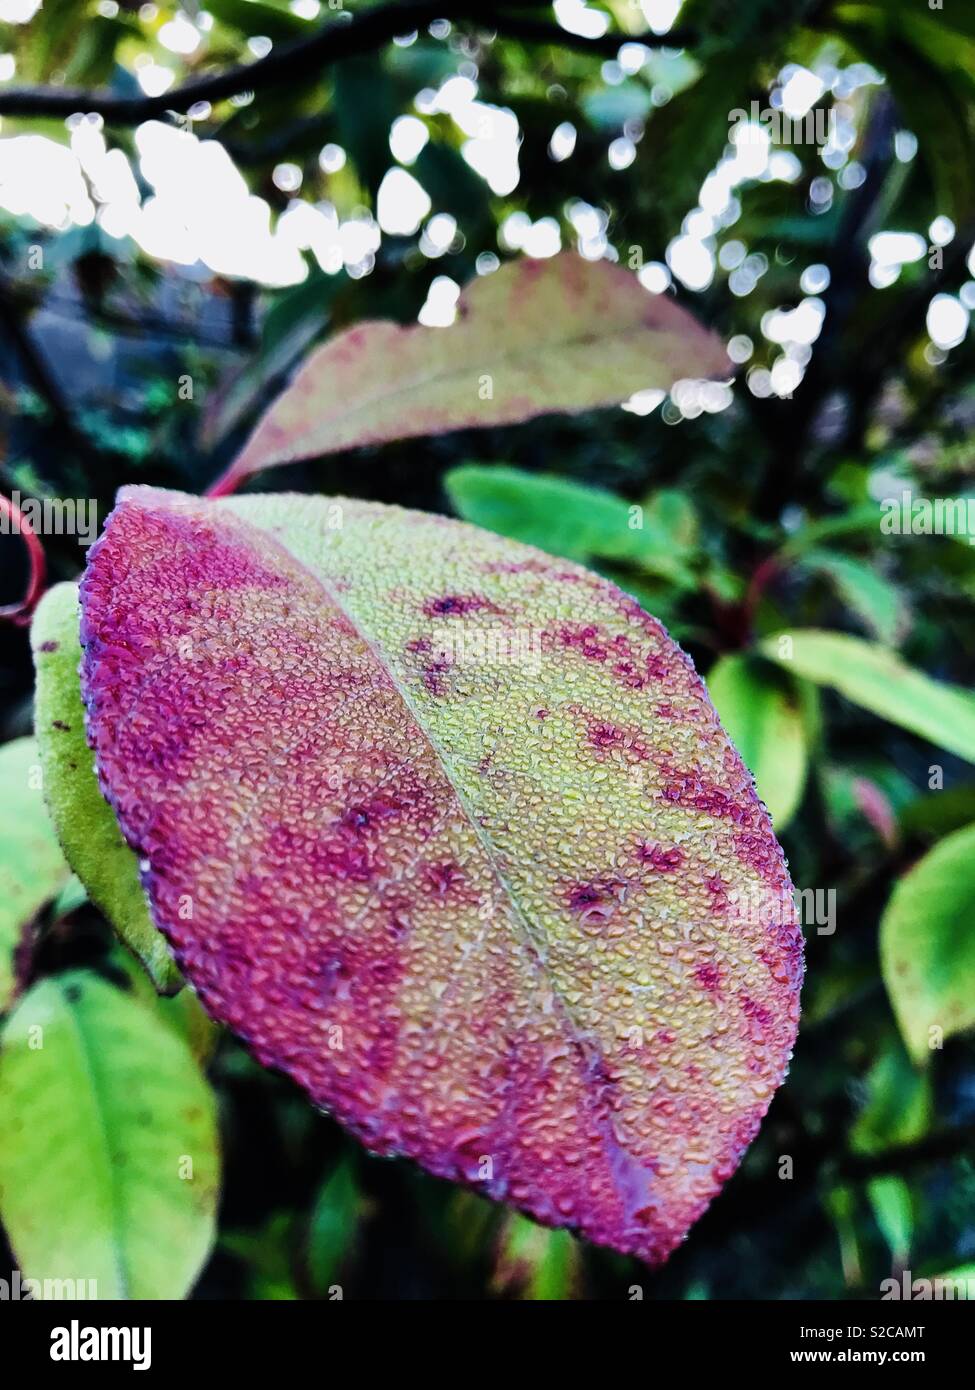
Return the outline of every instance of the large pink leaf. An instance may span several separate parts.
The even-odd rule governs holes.
[[[415,1157],[428,1169],[652,1263],[666,1257],[742,1157],[786,1068],[796,1028],[802,953],[784,861],[749,775],[722,730],[694,669],[657,622],[611,584],[579,567],[458,522],[374,504],[284,495],[210,501],[135,487],[123,491],[83,580],[83,688],[102,787],[143,864],[154,918],[210,1013],[240,1033],[263,1063],[283,1069],[375,1152]]]
[[[288,389],[272,404],[216,492],[232,491],[243,477],[261,468],[359,446],[465,428],[507,424],[551,412],[573,412],[620,403],[642,388],[669,388],[680,378],[731,377],[733,368],[719,339],[667,296],[649,294],[633,274],[606,261],[589,262],[570,252],[547,260],[521,259],[473,282],[459,300],[457,322],[449,328],[403,327],[384,321],[363,322],[339,334],[310,355]]]

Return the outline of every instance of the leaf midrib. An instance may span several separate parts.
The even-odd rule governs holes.
[[[550,987],[565,1020],[572,1040],[587,1064],[601,1052],[592,1036],[582,1030],[548,965],[546,953],[538,941],[528,917],[514,893],[513,887],[497,858],[494,844],[482,831],[464,793],[455,779],[451,762],[433,734],[422,719],[409,693],[400,681],[375,640],[363,629],[357,616],[346,607],[322,574],[298,558],[286,544],[259,525],[258,530],[271,546],[280,550],[318,585],[328,602],[345,617],[357,636],[368,648],[379,668],[385,672],[418,730],[429,746],[469,824],[510,909],[512,921],[520,927],[525,944],[533,954],[536,969]],[[594,1107],[601,1131],[608,1131],[607,1139],[618,1149],[632,1153],[616,1134],[608,1108],[602,1098],[596,1095]],[[614,1187],[613,1167],[610,1161],[608,1165]]]
[[[114,1169],[108,1132],[102,1100],[103,1092],[85,1031],[82,1026],[77,1005],[67,997],[66,990],[59,986],[65,1013],[68,1015],[76,1043],[76,1053],[93,1102],[95,1121],[92,1127],[100,1138],[107,1178],[108,1198],[107,1203],[111,1238],[110,1242],[120,1299],[129,1298],[129,1282],[122,1258],[119,1215]]]

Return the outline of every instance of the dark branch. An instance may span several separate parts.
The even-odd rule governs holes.
[[[313,78],[336,61],[378,49],[395,37],[412,32],[440,17],[479,22],[491,30],[532,42],[550,43],[603,56],[614,56],[623,42],[638,42],[653,46],[681,47],[693,40],[689,32],[675,30],[664,36],[608,34],[598,39],[582,38],[555,25],[510,11],[496,0],[400,0],[352,16],[331,21],[308,37],[276,48],[260,60],[189,80],[177,88],[155,96],[123,97],[108,92],[58,87],[11,87],[0,90],[0,115],[66,117],[76,113],[96,113],[112,124],[130,126],[171,112],[184,113],[199,102],[213,103],[246,93],[254,93],[281,84],[295,85]]]

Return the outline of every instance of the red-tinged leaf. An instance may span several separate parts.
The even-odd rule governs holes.
[[[658,624],[613,585],[577,566],[459,522],[371,503],[283,495],[207,501],[137,487],[123,491],[83,579],[83,688],[101,782],[128,840],[144,859],[152,914],[210,1014],[239,1032],[262,1063],[283,1069],[375,1152],[403,1155],[535,1217],[655,1263],[666,1257],[739,1162],[784,1074],[796,1030],[802,954],[788,876],[766,814],[690,663]]]
[[[388,321],[364,322],[333,337],[309,357],[288,389],[273,403],[215,493],[232,492],[242,478],[262,468],[364,445],[467,428],[514,423],[552,412],[575,412],[620,403],[645,388],[668,388],[680,378],[731,377],[733,369],[720,340],[668,297],[648,293],[633,274],[606,261],[589,262],[571,252],[544,260],[521,259],[471,283],[460,297],[456,324],[448,328],[403,327]]]

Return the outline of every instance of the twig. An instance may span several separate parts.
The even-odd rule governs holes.
[[[10,499],[0,493],[0,513],[9,520],[11,531],[22,536],[28,553],[29,565],[28,585],[23,599],[18,603],[0,607],[0,620],[10,621],[19,626],[25,626],[29,623],[32,613],[44,590],[46,574],[46,563],[43,549],[37,537],[18,506]]]
[[[683,47],[695,37],[687,30],[673,30],[667,35],[610,33],[599,38],[585,38],[552,24],[508,11],[495,0],[402,0],[341,19],[334,19],[308,37],[277,47],[260,60],[189,80],[177,88],[155,96],[125,97],[108,92],[51,86],[5,87],[0,93],[0,115],[64,117],[77,113],[96,113],[115,125],[132,126],[169,112],[184,113],[199,102],[211,103],[281,85],[295,86],[314,77],[338,60],[372,51],[439,18],[479,21],[512,37],[531,42],[546,42],[603,56],[614,56],[624,42],[637,42],[652,46]]]

